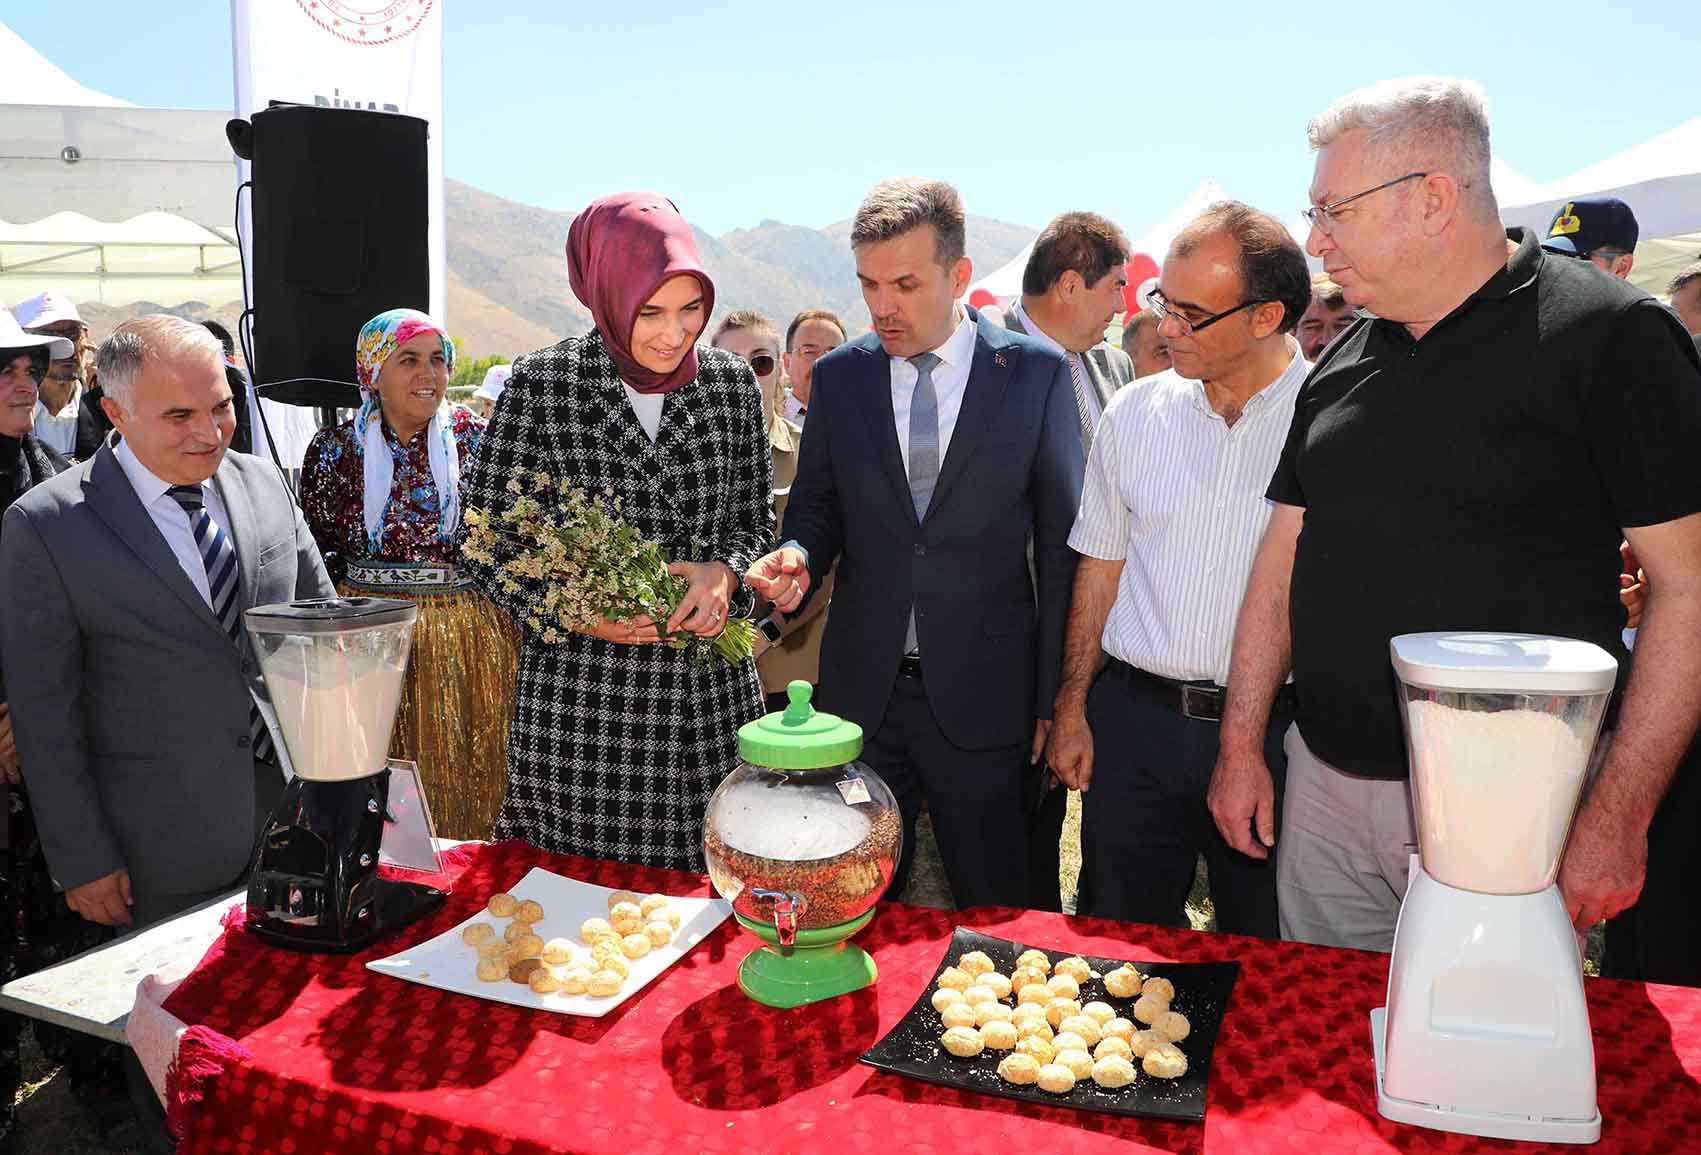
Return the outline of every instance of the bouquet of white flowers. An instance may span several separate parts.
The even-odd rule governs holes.
[[[598,499],[570,482],[539,473],[507,481],[506,489],[515,496],[509,508],[493,517],[485,511],[470,508],[464,515],[467,531],[462,550],[466,557],[489,566],[510,594],[541,585],[542,597],[532,602],[527,624],[544,642],[554,644],[605,619],[625,621],[647,614],[663,634],[663,644],[690,651],[694,658],[738,663],[752,658],[756,628],[748,619],[730,617],[721,633],[710,639],[686,632],[666,633],[666,624],[690,588],[685,578],[667,572],[668,561],[657,544],[647,540],[621,516],[619,499],[609,490]]]

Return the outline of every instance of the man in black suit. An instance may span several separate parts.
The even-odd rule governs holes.
[[[891,785],[904,813],[906,850],[892,892],[905,884],[917,812],[926,799],[954,895],[960,905],[1024,904],[1031,889],[1025,848],[1027,807],[1039,799],[1037,764],[1048,735],[1075,559],[1066,542],[1084,477],[1080,426],[1067,362],[1034,339],[1009,332],[956,303],[970,280],[961,200],[947,183],[906,178],[877,185],[856,213],[850,240],[874,332],[825,356],[815,365],[811,407],[787,515],[787,542],[752,566],[746,582],[789,613],[836,563],[838,569],[819,671],[821,704],[863,726],[866,761]]]

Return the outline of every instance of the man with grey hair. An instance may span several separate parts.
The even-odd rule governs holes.
[[[1389,665],[1388,638],[1412,631],[1479,629],[1584,638],[1610,651],[1628,673],[1619,590],[1620,538],[1627,538],[1650,577],[1636,659],[1602,769],[1578,812],[1560,873],[1561,892],[1579,929],[1627,908],[1642,889],[1650,823],[1701,714],[1701,647],[1701,479],[1692,455],[1701,438],[1701,362],[1669,309],[1580,262],[1544,253],[1528,230],[1503,231],[1489,180],[1489,126],[1480,89],[1456,78],[1421,77],[1388,82],[1347,95],[1310,125],[1315,162],[1308,246],[1351,303],[1374,314],[1332,343],[1306,382],[1268,496],[1276,506],[1258,551],[1237,625],[1211,808],[1224,837],[1254,856],[1276,847],[1283,935],[1310,941],[1388,950],[1415,843],[1404,746]],[[1281,841],[1259,800],[1270,788],[1263,743],[1269,708],[1291,667],[1297,692],[1297,725],[1286,735],[1287,775]]]
[[[787,543],[754,564],[745,581],[787,614],[838,565],[820,661],[820,701],[864,729],[864,757],[896,793],[905,824],[904,855],[891,888],[899,893],[908,874],[916,816],[925,797],[954,896],[960,905],[1025,904],[1032,893],[1025,844],[1028,806],[1037,800],[1075,562],[1066,540],[1081,490],[1083,460],[1075,393],[1064,357],[1031,338],[1006,331],[956,303],[970,281],[961,199],[947,183],[909,178],[877,185],[855,214],[850,244],[874,331],[823,356],[815,365],[809,418],[786,516]]]
[[[33,489],[7,511],[0,541],[0,599],[31,610],[0,617],[0,645],[21,757],[49,867],[79,915],[104,925],[143,926],[234,886],[246,868],[261,822],[281,792],[284,774],[265,714],[270,707],[241,614],[248,606],[333,594],[316,546],[274,467],[256,458],[227,451],[235,420],[219,342],[202,326],[167,315],[152,315],[123,323],[97,352],[105,409],[122,438],[109,439],[90,460]]]

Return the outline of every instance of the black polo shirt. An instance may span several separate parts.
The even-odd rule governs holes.
[[[1701,511],[1701,359],[1673,312],[1587,262],[1543,253],[1532,233],[1511,230],[1518,247],[1501,270],[1418,341],[1397,322],[1364,318],[1332,344],[1302,387],[1290,433],[1267,496],[1306,509],[1292,573],[1290,615],[1299,725],[1308,745],[1321,759],[1355,774],[1398,779],[1408,772],[1388,646],[1390,637],[1413,631],[1482,630],[1542,633],[1586,639],[1609,650],[1625,665],[1618,586],[1620,529],[1666,522]]]

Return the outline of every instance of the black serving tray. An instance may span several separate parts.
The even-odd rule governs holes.
[[[970,1060],[951,1056],[938,1041],[945,1028],[930,1002],[940,974],[966,951],[985,951],[1002,974],[1010,975],[1017,957],[1030,946],[957,927],[941,961],[912,1009],[859,1060],[875,1068],[941,1085],[982,1092],[1011,1099],[1111,1113],[1198,1121],[1204,1119],[1209,1071],[1215,1044],[1241,966],[1237,962],[1169,963],[1082,956],[1101,975],[1132,961],[1145,975],[1169,978],[1177,990],[1171,1007],[1187,1016],[1192,1031],[1179,1046],[1188,1056],[1188,1071],[1181,1079],[1159,1080],[1140,1071],[1133,1085],[1115,1090],[1101,1089],[1089,1079],[1079,1081],[1070,1093],[1059,1095],[1005,1082],[995,1073],[999,1059],[1010,1052],[985,1051]],[[1081,1002],[1104,1000],[1132,1021],[1133,1000],[1110,997],[1099,978],[1082,985]],[[1040,948],[1054,963],[1071,956],[1070,952]]]

